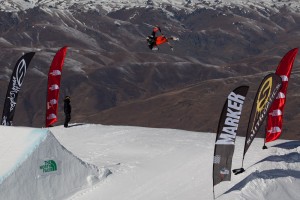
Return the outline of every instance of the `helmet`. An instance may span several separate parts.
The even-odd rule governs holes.
[[[159,31],[159,27],[157,26],[156,25],[153,29],[154,33],[155,32]]]
[[[64,100],[65,100],[69,99],[70,101],[70,96],[65,96]]]

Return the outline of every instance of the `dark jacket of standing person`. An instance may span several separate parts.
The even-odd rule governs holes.
[[[65,118],[64,127],[68,127],[68,123],[70,122],[71,118],[71,112],[70,97],[68,96],[67,95],[64,99],[64,108]]]

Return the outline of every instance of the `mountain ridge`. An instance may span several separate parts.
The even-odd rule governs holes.
[[[0,12],[0,42],[1,46],[0,67],[0,110],[4,102],[8,82],[15,63],[19,56],[28,51],[37,51],[31,63],[20,92],[14,121],[14,125],[44,127],[44,120],[47,74],[54,54],[62,46],[69,46],[63,69],[63,75],[60,96],[58,125],[63,123],[64,117],[61,99],[66,95],[70,96],[73,109],[71,122],[90,122],[104,124],[125,124],[153,127],[173,128],[215,132],[217,127],[216,120],[210,120],[211,116],[218,116],[221,111],[220,107],[229,92],[239,85],[250,85],[251,96],[247,97],[252,100],[258,85],[266,73],[274,72],[281,58],[289,50],[295,47],[300,31],[300,15],[289,8],[278,11],[253,8],[224,7],[213,9],[202,8],[189,13],[168,7],[168,12],[150,7],[123,9],[108,13],[95,10],[61,10],[47,7],[35,7],[25,11],[13,12]],[[293,139],[297,136],[297,122],[300,118],[297,106],[300,102],[295,96],[300,95],[297,89],[299,72],[299,59],[296,58],[289,89],[285,115],[286,128],[290,130],[287,137]],[[164,34],[177,36],[181,39],[173,43],[174,52],[167,46],[162,46],[158,52],[151,51],[147,46],[145,39],[152,31],[152,24],[160,24]],[[183,88],[191,88],[188,92],[179,92]],[[168,93],[176,90],[171,99]],[[250,110],[250,102],[243,110]],[[194,83],[200,87],[191,87]],[[219,87],[219,93],[214,89]],[[129,118],[125,113],[131,113]],[[166,95],[153,99],[162,94]]]
[[[52,1],[44,0],[11,0],[9,1],[1,2],[0,7],[0,11],[16,12],[21,10],[25,10],[30,9],[36,7],[43,7],[54,8],[62,10],[68,9],[71,10],[76,10],[80,9],[83,11],[95,10],[100,11],[104,11],[108,13],[123,9],[129,9],[138,7],[153,8],[161,8],[167,11],[169,6],[173,7],[177,10],[184,10],[187,12],[191,12],[199,8],[206,8],[233,7],[237,6],[246,7],[268,8],[277,10],[283,7],[289,7],[293,10],[299,12],[300,6],[299,2],[296,0],[267,0],[263,1],[257,0],[232,0],[228,1],[216,0],[175,0],[171,1],[165,0],[117,0],[112,1],[106,0],[50,0]]]

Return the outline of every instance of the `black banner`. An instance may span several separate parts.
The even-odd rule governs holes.
[[[12,73],[5,100],[1,124],[3,125],[10,126],[12,125],[15,109],[17,102],[17,98],[23,82],[28,66],[35,53],[36,52],[29,52],[31,53],[27,53],[20,58],[17,62],[14,69],[13,73]]]
[[[282,79],[277,74],[273,73],[272,73],[264,77],[258,90],[255,98],[253,104],[251,114],[249,120],[246,137],[245,142],[244,151],[243,158],[255,137],[258,131],[267,115],[270,108],[273,102],[281,88],[282,84]]]
[[[249,88],[249,86],[240,86],[228,95],[227,99],[223,107],[219,122],[216,139],[215,146],[213,166],[213,186],[223,181],[231,181],[231,172],[232,158],[234,151],[235,140],[237,133],[239,122],[241,116],[243,104]]]

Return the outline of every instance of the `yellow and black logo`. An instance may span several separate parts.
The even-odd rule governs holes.
[[[261,114],[261,113],[266,107],[271,95],[272,90],[273,78],[271,75],[269,78],[267,78],[261,86],[259,92],[258,90],[258,95],[256,101],[256,108],[254,117],[252,122],[253,122],[252,126],[251,127],[251,131],[252,133],[256,131],[255,129],[257,128],[256,124],[258,119],[257,119]]]
[[[266,104],[268,101],[271,95],[272,85],[272,81],[273,83],[272,77],[269,77],[264,83],[261,88],[261,90],[258,96],[256,103],[256,111],[259,113],[265,108]]]

